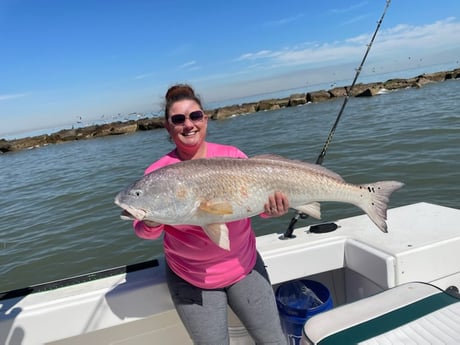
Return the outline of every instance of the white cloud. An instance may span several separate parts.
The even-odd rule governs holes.
[[[383,32],[378,39],[384,45],[387,47],[391,46],[396,47],[414,47],[425,50],[430,50],[442,47],[448,47],[459,46],[460,41],[460,37],[458,34],[460,31],[460,22],[456,21],[454,17],[449,17],[449,18],[429,24],[418,26],[402,24],[396,26]]]
[[[417,26],[401,24],[389,29],[379,32],[374,43],[372,54],[374,58],[391,59],[395,56],[408,55],[431,55],[439,52],[439,50],[455,47],[460,47],[460,22],[451,17],[431,24]],[[333,63],[344,63],[352,61],[360,61],[370,40],[372,34],[364,34],[338,42],[326,43],[319,45],[312,43],[305,44],[301,47],[287,48],[278,51],[266,50],[246,53],[237,58],[237,61],[251,61],[251,64],[256,64],[266,68],[296,66],[304,65],[309,67],[320,66]]]
[[[288,17],[283,18],[276,20],[267,22],[266,25],[269,26],[278,26],[285,25],[298,20],[302,18],[305,15],[301,14],[297,14],[299,15]]]
[[[349,25],[354,23],[362,21],[367,18],[371,16],[371,14],[369,13],[367,14],[361,15],[353,17],[347,20],[342,22],[341,25],[346,26],[344,25]]]
[[[212,86],[208,87],[211,78],[197,80],[206,91],[208,100],[242,97],[256,93],[271,92],[278,90],[329,83],[350,81],[364,55],[373,32],[370,32],[343,40],[319,44],[315,42],[299,43],[295,45],[277,50],[264,49],[243,54],[235,60],[241,68],[233,70],[232,74],[226,77],[222,75],[214,75]],[[460,22],[454,18],[450,18],[425,25],[413,25],[401,24],[391,28],[379,31],[363,70],[361,77],[378,78],[382,75],[388,77],[387,73],[423,68],[429,71],[432,66],[458,64],[460,53]],[[225,78],[225,85],[214,86]]]
[[[367,2],[361,2],[357,4],[354,4],[345,8],[339,8],[331,9],[330,12],[336,14],[341,14],[350,12],[363,7],[367,5],[369,3]]]
[[[269,58],[280,54],[278,53],[273,53],[269,50],[263,50],[253,53],[246,53],[237,58],[237,61],[252,60],[267,58]]]
[[[0,94],[0,101],[5,101],[7,100],[21,98],[26,96],[26,94]]]
[[[196,67],[197,63],[194,59],[193,61],[190,61],[183,64],[178,67],[181,69],[187,69],[191,68]]]
[[[134,77],[135,80],[140,80],[148,78],[154,75],[154,73],[144,73],[146,74],[141,74]]]

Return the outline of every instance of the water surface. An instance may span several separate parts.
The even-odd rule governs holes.
[[[73,142],[13,153],[0,155],[0,291],[12,289],[112,267],[146,261],[161,254],[161,241],[148,241],[137,238],[132,231],[131,224],[119,218],[120,209],[112,203],[115,194],[141,175],[148,165],[173,148],[164,129],[128,135]],[[346,108],[324,161],[325,166],[337,172],[350,182],[363,183],[388,179],[402,181],[407,185],[391,197],[390,208],[416,202],[428,202],[456,208],[460,208],[459,157],[460,117],[458,107],[460,96],[460,80],[427,85],[420,89],[405,89],[370,98],[351,98]],[[249,155],[272,153],[312,162],[316,160],[343,101],[340,99],[328,102],[257,113],[209,123],[209,140],[237,146]],[[280,218],[267,220],[254,217],[253,226],[258,235],[284,232],[294,212]],[[351,205],[323,202],[322,213],[325,221],[361,214],[362,211]],[[298,223],[300,227],[316,221],[309,219]],[[380,231],[376,228],[368,231]]]

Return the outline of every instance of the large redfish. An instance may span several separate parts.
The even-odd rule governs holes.
[[[263,155],[247,159],[229,158],[216,158],[189,160],[161,168],[139,179],[116,196],[115,203],[123,209],[122,218],[132,218],[173,225],[186,224],[201,226],[206,233],[216,244],[225,249],[230,249],[228,229],[224,223],[254,216],[264,212],[264,204],[268,202],[268,197],[278,191],[286,195],[291,207],[316,218],[320,219],[320,207],[318,202],[327,201],[350,203],[362,209],[382,232],[387,232],[386,216],[389,197],[392,192],[402,187],[403,183],[395,181],[384,181],[360,185],[356,185],[345,182],[339,175],[321,166],[270,155]]]

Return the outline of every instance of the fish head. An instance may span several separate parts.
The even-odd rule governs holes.
[[[115,204],[122,208],[123,210],[121,214],[121,219],[133,219],[142,220],[146,218],[148,211],[142,207],[143,202],[142,199],[144,192],[140,189],[134,189],[128,188],[116,194],[115,200]]]
[[[194,209],[196,209],[196,203],[191,196],[191,192],[189,188],[179,181],[169,176],[165,177],[163,173],[156,173],[154,172],[140,179],[117,194],[115,198],[115,203],[124,210],[121,215],[122,219],[126,219],[149,220],[164,224],[174,224],[190,216]]]
[[[116,196],[114,201],[116,205],[117,205],[123,209],[121,216],[122,219],[134,219],[141,220],[145,219],[148,212],[144,207],[145,203],[143,200],[144,191],[142,189],[134,188],[133,189],[134,185],[119,192]]]

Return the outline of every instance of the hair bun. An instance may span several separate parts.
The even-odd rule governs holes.
[[[202,104],[199,96],[195,94],[194,90],[190,85],[186,84],[177,84],[170,87],[166,93],[165,98],[165,107],[164,109],[165,119],[168,119],[169,115],[169,110],[172,105],[177,102],[184,100],[191,100],[197,103],[202,110]]]
[[[187,84],[177,84],[169,88],[165,96],[165,99],[167,103],[189,98],[192,99],[196,98],[195,92],[191,86]]]

